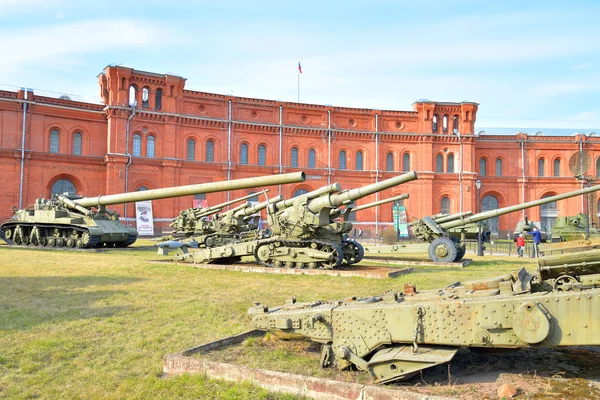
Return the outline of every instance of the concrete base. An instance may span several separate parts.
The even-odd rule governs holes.
[[[422,260],[424,261],[407,260],[397,259],[399,258],[390,259],[389,257],[365,256],[364,259],[372,260],[376,260],[379,262],[383,262],[388,264],[399,265],[427,266],[434,266],[449,267],[462,268],[467,266],[471,264],[473,260],[471,259],[462,259],[461,261],[448,263],[444,262],[437,262]]]
[[[392,278],[413,272],[413,268],[391,268],[379,266],[363,266],[361,265],[349,267],[344,267],[331,270],[319,269],[303,269],[281,268],[273,268],[261,266],[254,264],[231,264],[227,265],[213,264],[199,264],[179,262],[153,261],[153,262],[188,266],[205,269],[235,271],[274,274],[301,275],[321,275],[351,277],[358,277],[379,279]]]
[[[234,382],[248,381],[267,390],[318,399],[361,400],[387,400],[392,399],[423,400],[427,399],[436,400],[449,399],[444,397],[433,396],[380,386],[359,384],[306,376],[248,367],[240,365],[215,362],[196,357],[190,357],[191,354],[206,352],[240,343],[247,338],[263,336],[265,331],[254,330],[186,350],[179,354],[170,354],[165,357],[162,370],[165,375],[194,374],[203,374],[210,378],[221,379]]]

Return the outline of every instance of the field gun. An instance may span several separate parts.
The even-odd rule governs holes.
[[[576,261],[552,260],[538,267],[537,274],[529,274],[525,268],[497,278],[452,284],[440,289],[419,291],[414,285],[405,285],[403,291],[388,291],[380,295],[348,298],[338,301],[299,302],[293,297],[282,306],[271,308],[257,302],[249,309],[248,314],[255,328],[266,331],[275,330],[303,336],[321,345],[320,366],[342,369],[354,368],[369,373],[376,382],[383,383],[407,378],[427,368],[449,362],[461,347],[493,350],[511,348],[575,346],[600,346],[600,319],[597,311],[600,307],[600,250],[594,250]]]
[[[450,235],[448,230],[465,226],[472,223],[477,223],[484,220],[529,208],[593,192],[600,190],[600,185],[587,188],[520,204],[470,215],[456,218],[449,221],[442,222],[438,222],[431,217],[425,217],[419,220],[412,222],[412,232],[415,237],[430,243],[428,249],[428,253],[431,260],[437,262],[454,262],[462,259],[466,251],[465,243],[459,239]]]
[[[221,212],[226,207],[241,201],[257,196],[256,192],[251,194],[232,200],[212,206],[200,208],[196,207],[189,208],[180,212],[179,216],[175,217],[169,225],[174,229],[170,237],[188,237],[204,233],[205,227],[208,217]],[[264,192],[270,191],[268,189],[263,191]]]
[[[231,210],[220,214],[216,214],[212,220],[207,222],[207,226],[205,230],[205,235],[195,239],[197,240],[199,244],[208,247],[215,247],[235,243],[261,239],[269,236],[269,232],[265,230],[260,230],[260,223],[255,220],[260,219],[260,215],[256,215],[270,204],[283,200],[279,195],[264,202],[253,205],[249,203],[243,204]]]
[[[328,185],[293,198],[274,202],[267,207],[267,219],[272,232],[269,238],[201,249],[180,256],[180,260],[199,263],[208,262],[229,263],[238,261],[244,256],[254,255],[255,260],[260,264],[270,267],[299,268],[320,268],[331,269],[360,262],[363,256],[363,249],[360,243],[347,237],[353,227],[352,223],[345,218],[337,220],[343,213],[340,207],[353,207],[354,201],[380,191],[414,180],[418,177],[414,171],[393,178],[359,188],[341,191],[339,183]]]
[[[0,225],[0,237],[9,244],[22,245],[33,245],[50,247],[73,247],[86,248],[106,246],[111,247],[125,247],[135,242],[137,238],[137,230],[121,224],[117,213],[106,208],[105,206],[147,200],[153,200],[205,193],[242,189],[298,182],[303,182],[305,178],[304,172],[294,173],[190,185],[92,197],[86,197],[63,195],[56,195],[49,199],[40,198],[36,200],[34,206],[16,211],[14,216]]]
[[[448,230],[449,235],[462,241],[469,240],[477,240],[479,232],[479,224],[475,223],[472,223],[454,228]],[[466,212],[451,214],[444,214],[442,213],[431,216],[437,224],[458,220],[462,218],[470,216],[473,214],[470,210]],[[483,242],[490,242],[491,232],[489,226],[485,221],[481,221],[481,233]],[[412,223],[408,225],[412,225]]]

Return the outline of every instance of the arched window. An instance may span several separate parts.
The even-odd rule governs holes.
[[[454,156],[452,153],[448,155],[447,160],[447,165],[446,172],[449,173],[454,173],[454,166],[455,162],[454,160]]]
[[[389,152],[386,156],[386,170],[389,171],[393,171],[394,169],[394,158],[393,153]]]
[[[50,133],[50,153],[59,153],[59,140],[60,138],[59,131],[55,129],[53,129]]]
[[[481,210],[483,212],[498,209],[499,205],[499,201],[494,195],[488,195],[484,197],[483,196]],[[498,217],[494,217],[486,220],[491,232],[497,234],[499,228],[498,221],[499,221]]]
[[[432,122],[432,132],[437,132],[438,130],[438,116],[436,113],[433,117]]]
[[[405,173],[406,172],[410,171],[410,154],[408,153],[404,153],[403,156],[403,161],[402,169]]]
[[[135,156],[141,156],[141,136],[138,134],[134,134],[133,138],[133,142],[132,155]]]
[[[470,112],[468,111],[466,111],[465,118],[466,121],[469,121],[470,119]]]
[[[149,107],[149,89],[148,87],[144,87],[142,90],[142,106],[145,107]]]
[[[545,176],[544,172],[545,168],[545,162],[544,158],[540,158],[538,161],[538,175],[539,177],[543,177]]]
[[[356,170],[363,170],[363,155],[362,151],[358,151],[356,154]]]
[[[482,176],[486,176],[487,174],[487,162],[485,158],[480,158],[479,163],[479,175]]]
[[[162,89],[157,89],[155,95],[155,109],[157,110],[161,110],[162,106]]]
[[[438,154],[436,157],[436,163],[435,172],[438,173],[443,173],[443,158],[441,154]]]
[[[316,152],[314,149],[310,149],[308,153],[308,168],[315,168],[316,164]]]
[[[242,143],[240,147],[240,164],[244,165],[248,164],[248,146],[246,143]]]
[[[442,126],[443,128],[443,133],[447,133],[448,131],[448,115],[444,115],[443,118]]]
[[[123,90],[126,90],[126,81],[125,77],[122,77],[121,80],[121,88],[119,89]]]
[[[297,168],[298,166],[298,162],[299,156],[298,149],[297,147],[293,147],[291,151],[291,166]]]
[[[554,160],[553,167],[553,176],[556,177],[562,176],[560,174],[560,169],[561,165],[560,158],[559,160],[558,158]]]
[[[186,160],[189,161],[195,161],[195,140],[191,138],[187,140],[187,149]]]
[[[554,225],[556,221],[559,211],[557,206],[557,202],[553,202],[540,205],[540,222],[542,230],[551,229]],[[542,199],[552,196],[549,194],[542,197]]]
[[[146,191],[149,189],[145,186],[141,186],[136,190],[139,191]]]
[[[70,180],[66,179],[62,179],[57,181],[52,185],[52,195],[57,194],[62,194],[67,193],[71,195],[75,195],[76,194],[76,190],[75,186]]]
[[[497,158],[495,162],[495,172],[497,177],[503,176],[503,172],[502,169],[503,167],[503,163],[501,158]]]
[[[292,198],[300,196],[304,194],[308,193],[308,190],[304,189],[299,189],[295,191],[292,197]]]
[[[154,158],[155,156],[155,140],[154,136],[150,135],[147,138],[147,142],[146,155],[147,157]]]
[[[205,155],[205,161],[208,162],[214,162],[214,142],[213,140],[209,140],[206,142]]]
[[[347,156],[346,151],[342,150],[341,150],[339,154],[339,168],[340,170],[344,170],[347,169]]]
[[[596,177],[600,177],[600,157],[598,157],[596,161]]]
[[[137,88],[135,85],[131,85],[129,89],[129,105],[133,107],[137,106],[137,98],[136,100],[137,92]]]
[[[76,132],[73,136],[73,144],[72,153],[75,155],[81,155],[82,153],[82,134],[78,132]]]
[[[248,194],[248,195],[257,193],[256,194],[256,195],[249,198],[248,199],[249,202],[253,202],[258,203],[259,201],[259,193],[253,192],[255,191],[250,191]]]
[[[262,144],[258,146],[258,165],[262,166],[266,165],[266,149],[265,145],[262,145]]]
[[[453,118],[453,132],[456,133],[458,132],[458,115],[454,115]]]
[[[446,196],[445,196],[441,198],[440,207],[440,212],[443,214],[449,214],[451,213],[450,204],[450,199]]]

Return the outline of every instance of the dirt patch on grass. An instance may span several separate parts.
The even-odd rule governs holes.
[[[412,390],[424,394],[459,397],[463,399],[496,399],[498,387],[505,383],[513,385],[519,391],[516,398],[555,399],[569,398],[592,399],[600,398],[600,349],[588,347],[554,349],[540,348],[486,352],[461,348],[450,364],[430,368],[410,379],[389,384],[389,386]],[[320,345],[298,336],[267,333],[264,337],[250,338],[240,344],[205,353],[198,353],[193,356],[220,362],[245,365],[254,368],[259,368],[355,383],[368,384],[374,383],[366,372],[349,370],[341,371],[330,368],[319,368]]]

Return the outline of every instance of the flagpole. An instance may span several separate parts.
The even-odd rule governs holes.
[[[298,82],[297,99],[298,104],[300,101],[300,71],[298,68],[297,75]]]

